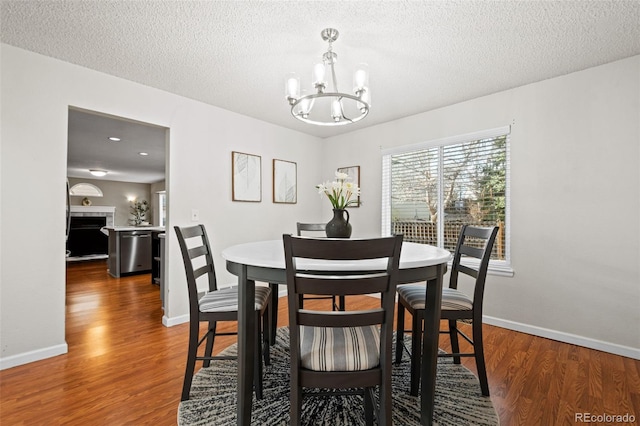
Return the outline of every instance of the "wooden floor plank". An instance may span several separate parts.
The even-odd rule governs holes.
[[[107,273],[105,260],[69,264],[67,270],[66,340],[69,347],[68,354],[0,371],[0,425],[66,424],[71,425],[111,425],[132,424],[175,425],[183,378],[188,334],[187,323],[168,328],[163,326],[158,287],[151,284],[149,274],[114,279]],[[596,414],[634,414],[637,423],[640,413],[640,361],[596,351],[491,326],[485,325],[485,352],[492,401],[500,417],[501,425],[574,425],[576,411]],[[362,297],[347,299],[352,306],[375,307],[379,300]],[[286,300],[281,298],[278,323],[282,326],[287,323]],[[216,344],[215,353],[236,341],[234,336],[221,338]],[[473,359],[464,357],[463,364],[472,371],[476,371]],[[449,349],[448,338],[444,334],[440,339],[440,347]],[[223,325],[228,331],[234,327]]]

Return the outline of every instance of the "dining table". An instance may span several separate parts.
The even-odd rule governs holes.
[[[269,283],[274,289],[279,284],[286,284],[286,273],[283,241],[280,239],[242,243],[225,248],[220,254],[226,262],[226,270],[236,276],[238,281],[238,345],[237,425],[247,426],[251,424],[254,365],[253,357],[257,356],[254,337],[257,326],[254,313],[255,305],[255,282]],[[431,425],[433,420],[439,329],[443,279],[451,253],[444,249],[429,245],[403,241],[399,266],[399,284],[426,282],[426,311],[424,321],[424,334],[421,365],[421,384],[420,417],[422,425]],[[298,266],[310,271],[325,271],[348,272],[350,267],[349,262],[339,261],[314,261],[299,259]],[[386,266],[384,259],[366,260],[371,263],[371,271],[384,270]]]

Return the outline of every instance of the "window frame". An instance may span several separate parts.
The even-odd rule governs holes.
[[[158,206],[159,212],[158,216],[159,220],[159,226],[164,227],[166,227],[166,204],[167,196],[166,191],[162,190],[164,191],[159,191],[157,192],[158,196]]]
[[[404,154],[429,149],[499,137],[506,136],[505,207],[504,233],[505,237],[505,260],[490,259],[488,273],[493,275],[510,276],[514,275],[511,263],[511,206],[510,188],[511,184],[510,150],[511,140],[511,125],[495,128],[402,146],[384,149],[381,152],[382,163],[381,208],[381,235],[391,235],[391,156],[399,154]],[[441,220],[438,224],[438,247],[443,247],[442,232],[444,225]],[[442,191],[439,191],[438,208],[438,217],[444,217],[443,213],[444,207],[441,197]],[[473,267],[477,267],[480,261],[476,259],[463,259],[461,263]],[[439,185],[442,185],[443,177],[442,169],[438,168],[438,175]]]

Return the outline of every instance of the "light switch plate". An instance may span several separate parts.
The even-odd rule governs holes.
[[[191,216],[191,220],[195,222],[195,221],[199,221],[199,210],[195,209],[192,209]]]

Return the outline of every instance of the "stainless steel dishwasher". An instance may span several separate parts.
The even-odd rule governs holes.
[[[120,245],[120,273],[123,274],[135,272],[139,272],[151,270],[152,264],[152,235],[151,231],[119,231]]]

